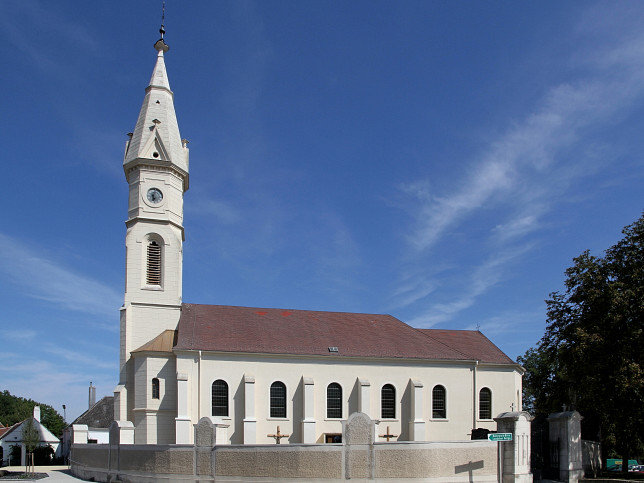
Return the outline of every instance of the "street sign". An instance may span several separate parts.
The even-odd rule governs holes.
[[[488,434],[488,440],[493,441],[512,441],[512,433],[492,433]]]

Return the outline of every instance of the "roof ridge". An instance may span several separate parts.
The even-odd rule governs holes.
[[[265,307],[247,306],[237,305],[215,304],[205,304],[183,303],[181,305],[192,306],[206,306],[211,307],[234,308],[246,309],[267,310],[303,312],[314,313],[337,314],[366,315],[388,316],[393,318],[411,327],[390,314],[384,313],[360,312],[341,311],[304,309],[277,307]]]

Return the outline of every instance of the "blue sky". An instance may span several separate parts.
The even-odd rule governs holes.
[[[545,302],[549,292],[560,289],[572,258],[587,248],[597,255],[620,238],[620,229],[638,218],[643,210],[644,145],[644,5],[640,2],[241,2],[166,2],[167,67],[182,136],[190,140],[191,186],[185,197],[184,302],[390,314],[417,327],[479,328],[513,359],[538,341],[545,326]],[[1,364],[0,388],[53,405],[71,420],[86,409],[88,381],[94,381],[99,396],[112,394],[118,371],[118,310],[123,298],[127,186],[121,166],[126,133],[133,129],[154,63],[161,2],[93,2],[0,1],[0,84],[4,97],[0,127],[4,173],[0,243]]]

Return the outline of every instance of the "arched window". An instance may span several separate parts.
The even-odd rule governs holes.
[[[490,388],[482,388],[479,393],[479,419],[492,419],[492,396]]]
[[[149,285],[161,285],[161,245],[155,240],[150,240],[147,246],[147,260],[146,283]]]
[[[226,382],[222,380],[215,380],[212,385],[212,416],[228,416],[229,409],[228,400],[228,386]]]
[[[160,386],[159,379],[157,378],[153,378],[152,381],[152,398],[155,399],[160,399]]]
[[[445,388],[441,385],[435,385],[432,391],[432,418],[437,419],[446,419],[446,392]]]
[[[332,383],[327,386],[327,418],[342,418],[342,387],[337,383]]]
[[[387,384],[382,387],[381,392],[381,418],[386,419],[384,418],[392,419],[396,417],[395,410],[395,390],[394,386],[390,384]]]
[[[285,384],[279,381],[276,381],[271,385],[270,390],[270,417],[281,418],[286,418],[286,389]]]

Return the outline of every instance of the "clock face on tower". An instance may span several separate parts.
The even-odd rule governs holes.
[[[163,199],[163,195],[161,191],[157,188],[150,188],[147,192],[147,200],[151,203],[156,204],[160,203]]]

